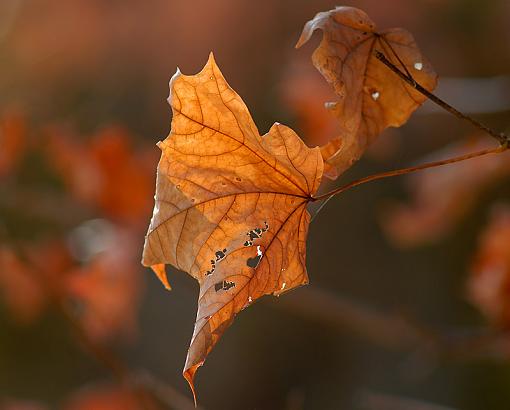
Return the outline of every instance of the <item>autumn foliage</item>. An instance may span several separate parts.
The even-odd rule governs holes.
[[[172,79],[170,102],[173,111],[172,132],[159,146],[163,153],[158,168],[155,209],[144,247],[143,262],[146,266],[171,264],[193,276],[200,282],[199,310],[184,372],[192,387],[195,373],[236,314],[265,294],[279,294],[308,282],[305,263],[305,245],[310,216],[306,208],[320,184],[323,163],[318,149],[309,149],[290,128],[276,123],[267,134],[261,136],[241,98],[228,86],[211,55],[208,62],[200,73],[194,76],[184,76],[178,72]]]
[[[306,250],[305,246],[310,216],[306,208],[308,203],[328,198],[341,190],[315,197],[323,174],[335,178],[358,160],[368,146],[387,126],[400,126],[427,97],[393,73],[375,56],[375,52],[385,53],[391,64],[430,92],[436,86],[436,75],[408,32],[400,29],[377,32],[374,24],[363,11],[349,7],[339,7],[328,12],[320,13],[306,25],[297,46],[304,44],[318,27],[324,31],[323,40],[313,55],[313,63],[333,87],[340,100],[327,106],[340,121],[341,133],[319,148],[311,149],[288,127],[275,123],[266,135],[260,135],[243,101],[226,82],[212,56],[199,74],[186,76],[177,71],[170,82],[170,103],[173,115],[170,135],[158,145],[162,152],[158,170],[154,211],[144,245],[143,264],[152,267],[165,286],[169,287],[163,265],[170,264],[190,274],[200,283],[197,318],[183,374],[195,394],[194,379],[196,372],[238,313],[265,294],[276,295],[309,282],[305,264]]]
[[[509,139],[470,119],[433,94],[439,78],[409,31],[401,28],[382,29],[361,9],[344,6],[319,13],[305,24],[295,48],[305,47],[317,30],[322,35],[307,67],[297,63],[287,71],[281,91],[285,104],[295,113],[299,132],[277,122],[261,133],[241,96],[229,85],[212,54],[198,74],[185,75],[178,69],[170,80],[168,101],[172,115],[169,135],[154,147],[129,128],[114,121],[103,127],[82,127],[69,121],[39,121],[21,109],[9,108],[0,112],[0,211],[7,216],[0,223],[0,299],[10,322],[26,330],[51,317],[66,323],[77,345],[110,373],[118,383],[94,381],[72,391],[60,400],[60,407],[67,410],[191,408],[192,402],[169,386],[135,370],[123,357],[124,349],[135,349],[141,328],[140,315],[146,286],[139,263],[153,271],[166,289],[171,291],[176,270],[185,272],[199,283],[197,313],[183,371],[197,404],[196,374],[238,314],[265,296],[279,296],[304,285],[322,272],[307,272],[307,240],[311,223],[331,198],[368,182],[406,174],[407,199],[387,199],[377,210],[381,229],[389,244],[400,250],[439,243],[449,237],[476,209],[487,193],[510,176]],[[495,205],[471,247],[472,256],[466,264],[464,296],[482,315],[491,336],[457,344],[457,338],[397,319],[382,319],[337,301],[309,299],[320,307],[294,309],[321,316],[320,321],[342,321],[358,332],[373,335],[386,326],[383,344],[398,345],[399,331],[412,343],[412,350],[432,352],[432,362],[466,346],[493,348],[493,334],[507,342],[510,325],[510,209],[504,202]],[[426,155],[409,168],[395,169],[337,183],[388,128],[400,128],[427,99],[479,127],[478,133]],[[1,395],[0,407],[46,409],[47,405]],[[67,68],[86,60],[85,55],[72,53],[64,59]],[[346,307],[337,317],[334,312],[320,312],[321,305]],[[28,43],[18,37],[22,57],[32,55]],[[98,11],[81,2],[78,10],[91,17]],[[78,36],[86,48],[101,39],[98,33],[91,39]],[[50,66],[36,77],[54,80]],[[314,67],[323,78],[309,74]],[[57,12],[65,18],[66,6]],[[363,255],[373,257],[368,246]],[[342,226],[334,234],[344,235]]]
[[[410,33],[402,29],[391,29],[378,32],[374,23],[364,11],[350,7],[339,7],[331,11],[319,13],[306,24],[297,45],[298,48],[308,41],[316,29],[324,31],[322,42],[313,54],[312,59],[315,66],[330,84],[340,99],[333,103],[328,103],[327,107],[338,120],[340,124],[340,135],[331,137],[331,141],[320,148],[326,164],[325,175],[335,179],[358,160],[372,141],[386,128],[390,126],[396,127],[405,123],[414,110],[427,98],[392,74],[390,76],[388,70],[376,57],[374,51],[381,51],[396,65],[429,90],[433,90],[436,85],[437,77],[430,64],[420,51]]]
[[[31,322],[39,317],[48,306],[70,302],[81,306],[79,317],[85,331],[91,339],[103,342],[119,336],[133,333],[136,329],[137,302],[141,289],[141,283],[132,260],[137,248],[137,235],[140,217],[146,214],[150,201],[144,195],[150,188],[152,178],[149,166],[143,173],[143,165],[150,162],[150,157],[144,155],[133,157],[129,151],[130,135],[119,127],[102,130],[86,143],[80,144],[60,131],[41,130],[37,136],[48,159],[48,164],[62,179],[74,199],[67,206],[75,206],[82,213],[94,212],[97,218],[107,218],[84,223],[73,231],[68,238],[44,237],[30,243],[13,246],[6,243],[2,245],[0,253],[0,279],[7,306],[15,317],[23,322]],[[6,132],[2,134],[5,138],[13,138],[10,133],[21,133],[26,126],[24,120],[7,117],[4,121]],[[123,178],[135,188],[136,196],[121,194],[117,182]],[[27,150],[22,150],[17,160],[22,163]],[[14,171],[12,163],[10,171]]]

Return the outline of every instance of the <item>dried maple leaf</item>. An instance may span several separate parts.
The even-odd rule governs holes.
[[[312,59],[315,66],[333,87],[340,100],[326,105],[340,121],[341,135],[333,139],[320,148],[325,162],[325,175],[334,179],[352,165],[363,153],[376,136],[389,126],[397,127],[405,123],[412,112],[427,98],[403,81],[376,58],[374,51],[380,51],[396,66],[412,75],[415,80],[428,90],[435,89],[437,77],[430,64],[418,48],[411,34],[404,29],[396,28],[377,32],[375,24],[364,11],[351,7],[338,7],[333,10],[319,13],[306,24],[296,47],[300,47],[309,40],[316,28],[323,30],[323,38],[318,48],[314,51]]]
[[[149,228],[143,252],[143,265],[149,266],[157,265],[158,276],[162,277],[161,264],[171,264],[195,277],[200,285],[197,318],[183,374],[193,390],[194,375],[237,313],[265,294],[279,294],[308,282],[305,264],[305,243],[310,217],[306,207],[319,186],[323,168],[323,162],[318,148],[311,149],[288,127],[276,123],[265,136],[260,135],[243,101],[228,85],[211,55],[206,65],[197,75],[185,76],[178,71],[170,82],[170,103],[173,113],[171,132],[167,139],[158,144],[163,153],[158,167],[154,213]]]

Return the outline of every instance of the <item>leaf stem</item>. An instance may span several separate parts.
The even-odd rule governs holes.
[[[395,176],[407,174],[426,169],[437,167],[491,154],[495,154],[500,153],[508,149],[508,144],[504,144],[497,147],[483,150],[443,160],[425,163],[423,164],[411,167],[393,170],[371,175],[352,181],[331,191],[316,197],[313,197],[312,202],[328,199],[338,194],[355,187],[369,182]]]
[[[496,139],[500,144],[505,145],[510,144],[510,137],[504,133],[500,133],[488,127],[469,116],[462,113],[432,93],[416,82],[413,77],[403,72],[389,60],[386,57],[382,52],[375,50],[375,57],[378,59],[408,84],[442,108],[460,119],[466,120],[474,126],[482,131],[487,133]]]

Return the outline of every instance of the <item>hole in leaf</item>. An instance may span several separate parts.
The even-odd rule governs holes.
[[[233,282],[228,281],[224,280],[215,284],[215,291],[217,292],[221,290],[225,290],[225,291],[235,287],[235,283]]]
[[[224,254],[228,251],[227,250],[225,247],[223,250],[217,250],[215,254],[217,263],[219,261],[220,261],[225,258],[226,255]]]
[[[260,249],[260,246],[257,246],[257,254],[255,257],[249,258],[248,258],[246,263],[248,267],[254,268],[255,269],[258,265],[263,255],[263,253]]]
[[[224,259],[226,256],[227,249],[225,247],[224,249],[216,251],[215,254],[216,259],[215,260],[213,259],[210,260],[211,264],[211,270],[206,271],[206,275],[211,275],[215,270],[216,266],[216,262],[218,262]]]
[[[251,230],[247,233],[248,238],[249,238],[244,244],[244,246],[252,246],[253,244],[253,240],[256,239],[261,238],[264,233],[269,229],[269,225],[265,220],[264,223],[264,228],[262,228],[258,227]]]

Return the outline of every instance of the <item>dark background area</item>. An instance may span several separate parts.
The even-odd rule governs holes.
[[[64,186],[39,157],[37,141],[49,125],[69,128],[77,141],[85,141],[104,126],[120,123],[132,136],[134,153],[147,150],[153,179],[159,153],[154,143],[166,137],[169,129],[168,81],[178,66],[185,75],[199,72],[211,50],[230,85],[242,96],[262,133],[276,120],[290,126],[313,146],[320,136],[303,134],[303,121],[289,103],[285,89],[299,93],[299,82],[288,84],[295,64],[311,68],[310,56],[320,35],[300,50],[293,49],[304,23],[318,12],[335,7],[336,1],[249,1],[241,0],[195,1],[3,0],[0,6],[0,110],[22,112],[32,140],[31,156],[23,160],[19,176],[1,179],[0,222],[4,245],[13,238],[26,244],[69,233],[86,220],[109,217],[89,210],[57,226],[32,219],[23,207],[36,207],[35,202],[15,199],[35,188],[43,200]],[[378,409],[368,402],[375,395],[400,397],[452,408],[475,410],[510,408],[510,367],[507,359],[450,360],[422,354],[421,348],[389,349],[349,326],[305,313],[307,300],[303,288],[277,299],[269,297],[240,314],[196,376],[199,404],[209,409]],[[484,325],[484,319],[465,297],[465,284],[471,259],[490,204],[509,200],[508,178],[488,188],[466,218],[443,238],[420,247],[401,249],[392,245],[381,228],[384,205],[391,199],[407,199],[404,178],[393,178],[357,188],[332,199],[310,226],[307,261],[311,287],[381,314],[395,315],[440,332],[452,329],[473,329]],[[441,79],[507,76],[510,72],[510,3],[505,0],[388,0],[343,2],[364,9],[382,28],[398,26],[410,29],[440,76],[439,93],[448,99],[448,90],[442,89]],[[17,322],[7,304],[0,302],[0,398],[36,401],[51,408],[60,407],[73,392],[100,381],[110,380],[110,374],[75,341],[63,317],[50,308],[29,324]],[[198,286],[190,276],[169,268],[169,279],[173,289],[169,294],[150,271],[138,266],[145,230],[151,216],[150,206],[138,215],[131,254],[141,293],[133,338],[114,336],[107,344],[134,372],[142,369],[189,398],[191,394],[181,374],[195,318]],[[384,133],[365,157],[330,187],[367,174],[411,164],[422,156],[470,134],[473,129],[450,115],[434,112],[427,103],[402,128]],[[510,97],[493,110],[480,105],[476,116],[496,129],[508,128]],[[476,100],[479,95],[452,95],[454,105]],[[63,203],[57,200],[52,208],[57,219],[68,213]],[[322,100],[312,93],[308,96],[321,109]],[[296,310],[286,298],[305,306]],[[321,81],[319,74],[310,71],[314,80]],[[123,219],[114,222],[122,228]]]

